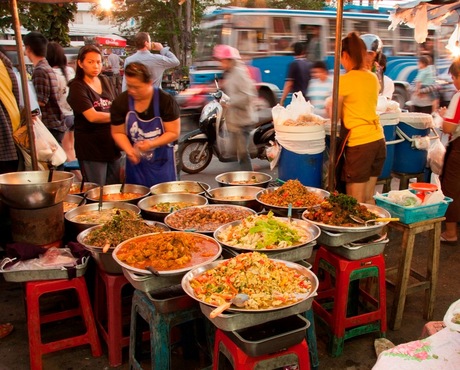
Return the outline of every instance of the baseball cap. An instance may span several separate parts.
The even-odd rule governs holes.
[[[217,59],[242,59],[238,50],[232,47],[227,45],[219,44],[214,47],[213,52],[213,57]]]

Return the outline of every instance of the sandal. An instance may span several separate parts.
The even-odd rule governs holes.
[[[13,330],[14,327],[13,326],[11,323],[7,323],[5,324],[0,324],[0,339],[5,337],[9,335]]]
[[[451,245],[456,245],[458,241],[458,239],[449,239],[444,236],[441,233],[440,239],[441,243]]]

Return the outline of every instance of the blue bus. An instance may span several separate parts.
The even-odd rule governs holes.
[[[313,33],[319,30],[321,59],[325,60],[329,69],[333,69],[334,61],[336,18],[336,10],[328,9],[319,11],[305,10],[225,7],[216,9],[205,16],[201,24],[196,53],[190,72],[191,87],[211,82],[220,73],[218,63],[212,59],[212,47],[217,44],[226,44],[237,48],[245,62],[260,69],[262,82],[258,84],[259,96],[266,100],[272,106],[277,102],[282,90],[289,63],[294,59],[289,46],[298,41],[309,43]],[[382,40],[385,54],[388,60],[386,73],[395,83],[395,92],[393,97],[402,107],[409,97],[408,88],[417,73],[417,57],[425,53],[429,54],[435,61],[439,76],[445,75],[451,62],[449,52],[445,47],[449,38],[453,31],[454,26],[444,26],[430,31],[427,41],[423,44],[417,44],[414,40],[414,30],[406,26],[400,26],[395,30],[389,30],[389,9],[376,10],[371,7],[345,6],[343,17],[343,36],[354,30],[360,34],[371,33],[378,35]]]

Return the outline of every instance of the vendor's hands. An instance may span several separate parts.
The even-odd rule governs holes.
[[[154,147],[152,144],[151,140],[143,140],[136,142],[134,146],[137,149],[142,152],[150,151],[154,149]]]
[[[141,159],[140,152],[135,148],[131,148],[133,149],[129,152],[126,152],[127,159],[132,163],[135,165],[139,163]]]
[[[437,113],[442,117],[444,117],[445,114],[447,110],[447,107],[442,107],[438,109]]]

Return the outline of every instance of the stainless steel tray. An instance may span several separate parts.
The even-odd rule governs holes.
[[[314,298],[317,294],[315,293],[313,296],[295,305],[282,309],[274,311],[264,312],[242,313],[244,312],[232,313],[223,313],[214,318],[210,318],[210,313],[213,311],[215,307],[209,306],[203,303],[200,303],[200,307],[203,314],[218,328],[225,331],[233,331],[242,329],[286,317],[299,314],[309,310],[310,309]]]
[[[338,254],[350,260],[358,260],[369,257],[375,256],[383,253],[385,247],[389,241],[385,233],[385,235],[373,240],[366,243],[354,243],[346,244],[342,246],[338,247],[326,247],[334,253]]]
[[[6,258],[0,262],[0,273],[3,274],[5,281],[12,282],[22,282],[44,280],[67,279],[83,276],[85,274],[89,257],[83,257],[81,264],[74,267],[64,267],[51,269],[29,270],[4,270],[5,265],[15,260],[14,259]]]
[[[349,233],[345,232],[333,232],[324,230],[321,230],[321,233],[317,240],[319,244],[331,247],[337,247],[363,239],[367,237],[379,234],[382,232],[384,226],[365,231]]]
[[[185,273],[174,275],[155,276],[149,275],[139,275],[123,267],[122,268],[123,274],[134,288],[144,292],[151,292],[159,289],[164,288],[170,287],[174,285],[180,285],[182,278]]]
[[[149,292],[146,292],[147,297],[151,300],[157,311],[161,313],[167,313],[176,312],[182,310],[188,309],[194,306],[198,307],[198,302],[187,295],[182,288],[181,285],[176,285],[164,288]]]
[[[260,251],[260,253],[264,253],[270,258],[292,262],[295,262],[310,258],[312,254],[313,248],[316,244],[316,240],[305,245],[291,249],[287,250],[275,250],[271,252],[264,250]],[[225,258],[231,258],[245,251],[238,251],[229,247],[224,247],[222,252]],[[259,250],[256,251],[259,252]]]

